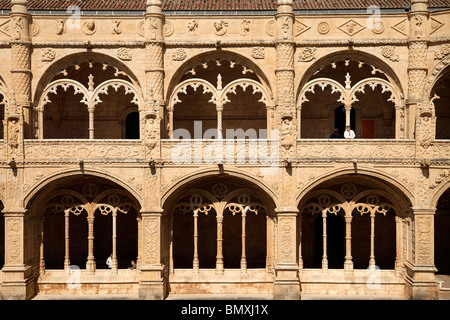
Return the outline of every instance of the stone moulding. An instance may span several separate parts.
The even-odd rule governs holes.
[[[297,140],[297,156],[301,158],[330,158],[363,159],[370,161],[390,159],[403,159],[407,160],[416,157],[416,146],[415,141],[381,140],[338,141],[332,142],[326,140],[314,139],[310,139],[306,140]]]
[[[134,160],[143,158],[144,154],[141,140],[137,141],[99,140],[92,141],[88,140],[59,140],[55,141],[35,140],[27,140],[24,145],[24,150],[25,158],[30,160],[34,159],[47,160],[53,160],[60,161],[63,159],[75,160],[73,159],[121,159]]]

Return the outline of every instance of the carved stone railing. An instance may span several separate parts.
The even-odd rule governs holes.
[[[116,159],[124,159],[131,161],[134,159],[142,159],[144,154],[142,142],[137,140],[133,141],[129,140],[25,140],[24,149],[25,159],[32,161],[77,161],[77,159],[95,159],[99,160]]]
[[[413,140],[400,140],[360,139],[350,140],[342,139],[303,139],[297,141],[297,157],[300,159],[322,159],[337,160],[342,159],[381,160],[386,159],[413,160],[416,156],[416,142]]]
[[[234,140],[230,139],[216,140],[177,140],[161,140],[161,154],[165,162],[177,164],[210,164],[214,163],[237,164],[278,164],[279,140],[256,139],[252,140]]]
[[[288,157],[293,160],[335,161],[353,159],[360,161],[391,161],[414,162],[418,159],[428,159],[437,162],[443,161],[448,162],[450,158],[450,140],[438,140],[430,141],[425,147],[412,140],[357,139],[353,140],[337,139],[301,139],[297,141],[296,151]],[[280,151],[279,141],[275,139],[235,140],[230,139],[216,140],[181,140],[163,139],[160,144],[161,150],[161,159],[167,164],[185,165],[210,164],[215,163],[234,164],[277,165],[285,160]],[[75,162],[79,160],[112,161],[147,161],[149,156],[146,151],[146,147],[141,140],[31,140],[24,140],[24,156],[26,161],[39,162]],[[7,159],[6,144],[0,144],[0,158]],[[158,157],[157,152],[153,157]]]

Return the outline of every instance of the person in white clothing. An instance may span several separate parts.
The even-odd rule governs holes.
[[[112,267],[112,254],[107,258],[106,263],[108,268],[111,269]]]
[[[344,134],[344,138],[349,139],[353,139],[355,138],[355,134],[353,130],[351,130],[350,126],[347,126],[345,131]]]

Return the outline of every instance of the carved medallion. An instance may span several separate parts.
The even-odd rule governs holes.
[[[222,21],[215,21],[214,24],[214,33],[219,36],[222,36],[226,34],[228,26],[228,22],[224,20],[220,20]]]
[[[270,36],[274,36],[275,32],[275,20],[272,20],[268,22],[266,26],[266,33]]]
[[[168,21],[165,21],[164,28],[164,33],[165,37],[168,37],[172,35],[174,31],[174,27],[172,22]]]
[[[143,20],[144,21],[140,21],[137,25],[137,32],[140,36],[144,37],[145,35],[145,21]]]
[[[318,29],[317,27],[318,32],[322,34],[326,34],[330,31],[330,27],[328,23],[326,22],[320,22],[318,25]]]
[[[371,29],[373,33],[378,34],[380,34],[384,32],[385,28],[383,22],[379,21],[375,23],[374,22],[372,29]]]
[[[83,23],[83,32],[87,35],[91,35],[95,33],[96,31],[96,25],[94,20],[93,19],[89,19]]]

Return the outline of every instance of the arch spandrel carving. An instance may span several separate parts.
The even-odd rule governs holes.
[[[79,101],[89,107],[90,96],[89,92],[82,84],[77,81],[70,79],[59,79],[51,83],[44,89],[42,94],[41,99],[38,105],[38,108],[44,108],[45,105],[51,102],[51,101],[47,95],[51,93],[56,95],[58,88],[62,88],[65,92],[70,87],[74,89],[74,95],[82,94],[83,98]]]
[[[365,168],[358,168],[358,179],[366,180],[368,179],[385,189],[384,193],[378,189],[377,191],[380,195],[387,196],[394,201],[395,206],[398,210],[401,208],[405,210],[412,207],[415,203],[415,198],[409,187],[407,187],[400,181],[384,172]],[[305,196],[314,191],[314,188],[325,182],[329,182],[346,176],[347,174],[354,175],[356,171],[348,169],[337,169],[315,178],[314,181],[302,187],[296,195],[296,202],[300,205],[304,204]]]
[[[138,90],[131,84],[127,81],[119,79],[112,79],[104,82],[94,89],[91,99],[92,103],[94,106],[102,102],[99,96],[101,94],[109,95],[109,89],[112,88],[117,92],[119,88],[124,88],[126,94],[124,95],[133,94],[133,98],[130,102],[138,106],[142,106],[142,99],[139,94]]]

